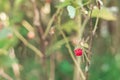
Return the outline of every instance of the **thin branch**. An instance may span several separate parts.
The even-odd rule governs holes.
[[[56,16],[59,14],[61,9],[59,7],[57,10],[50,20],[47,27],[43,36],[44,40],[46,38],[49,32],[50,28],[52,25]]]
[[[36,48],[36,47],[29,43],[27,41],[18,31],[14,30],[14,32],[17,38],[18,38],[28,47],[33,50],[36,54],[42,58],[43,56],[42,52]]]
[[[34,16],[33,23],[38,29],[41,36],[43,35],[43,29],[41,25],[40,17],[40,13],[37,7],[36,0],[31,0],[32,2],[33,7],[34,11]]]
[[[68,49],[70,55],[78,69],[80,73],[83,80],[85,80],[85,78],[84,74],[78,64],[78,63],[75,58],[73,54],[72,50],[66,37],[63,31],[60,29],[60,31],[67,45],[66,46]]]
[[[99,10],[100,11],[97,16],[97,18],[95,24],[93,31],[93,34],[94,36],[97,29],[99,20],[99,16],[101,11]]]
[[[34,28],[25,20],[24,21],[23,19],[22,24],[28,31],[34,31]]]
[[[88,39],[89,40],[90,39],[88,51],[88,53],[86,49],[85,51],[86,51],[85,55],[86,61],[85,72],[86,80],[88,80],[88,73],[89,67],[91,60],[90,62],[91,58],[90,60],[91,56],[91,52],[92,40],[93,35],[90,33],[90,36],[87,37],[85,41],[86,43]],[[90,16],[89,19],[90,17],[90,22],[89,22],[90,24],[89,28],[90,26],[90,32],[92,29],[92,18],[91,17],[93,9],[93,6],[91,6],[90,12]]]

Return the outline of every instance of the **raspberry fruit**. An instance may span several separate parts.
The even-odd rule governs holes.
[[[84,51],[80,48],[78,48],[74,50],[75,55],[78,56],[82,56],[83,52]]]

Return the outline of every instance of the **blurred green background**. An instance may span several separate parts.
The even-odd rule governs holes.
[[[82,5],[88,12],[91,5],[95,6],[97,1],[93,0],[56,0],[0,0],[0,80],[83,80],[79,78],[79,74],[72,59],[66,46],[66,43],[58,28],[59,24],[59,18],[61,18],[61,24],[60,22],[61,30],[64,32],[72,50],[72,53],[77,43],[79,33],[80,35],[80,30],[78,26],[79,24],[82,25],[85,19],[86,14],[81,12],[77,11],[77,7],[81,8]],[[120,0],[102,0],[104,5],[99,16],[100,17],[97,30],[95,36],[93,37],[91,50],[92,54],[90,60],[90,64],[88,72],[88,80],[120,80],[120,48],[120,22],[119,24],[120,19],[120,15],[119,11],[120,7]],[[90,28],[90,24],[88,20],[83,35],[83,39],[89,36]],[[74,56],[76,60],[81,58],[81,64],[78,64],[85,73],[85,64],[84,56],[78,57]],[[98,10],[93,10],[92,19],[92,25],[94,25],[99,12]],[[81,19],[81,21],[77,23],[77,19],[78,15]],[[69,4],[73,8],[68,8]],[[60,7],[63,11],[58,11]],[[45,32],[47,36],[44,38]],[[77,2],[76,1],[80,2],[80,6]],[[45,30],[48,29],[48,31]],[[76,14],[75,12],[76,9]]]

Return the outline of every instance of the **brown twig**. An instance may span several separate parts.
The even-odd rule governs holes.
[[[40,33],[41,37],[42,36],[44,32],[43,31],[40,19],[40,12],[37,7],[36,0],[31,0],[33,5],[34,12],[34,16],[33,23],[38,29]]]
[[[87,56],[89,60],[91,60],[92,52],[91,53],[92,45],[93,38],[94,36],[96,31],[98,26],[97,26],[99,21],[99,17],[100,13],[98,13],[98,15],[93,29],[92,30],[93,24],[92,26],[92,21],[91,14],[92,16],[93,5],[91,10],[90,17],[90,26],[91,30],[90,37],[89,35],[86,39],[86,42],[89,41],[89,47],[87,52]],[[88,80],[88,74],[90,63],[91,62],[86,62],[86,68],[85,66],[86,71],[85,69],[86,76],[86,80]]]
[[[41,50],[45,58],[45,41],[46,41],[43,37],[44,33],[41,23],[40,16],[40,12],[37,6],[36,0],[31,0],[33,5],[34,14],[33,21],[34,26],[36,27],[38,32],[40,32],[38,34],[40,38],[41,46]]]
[[[88,51],[86,55],[86,56],[89,60],[89,63],[87,60],[86,63],[85,70],[86,80],[88,80],[88,74],[89,68],[91,57],[91,53],[92,41],[93,36],[92,32],[89,34],[91,35],[87,37],[86,42],[89,40],[89,46]],[[91,18],[93,7],[92,5],[92,8],[90,12],[90,31],[93,31],[92,30],[92,26],[93,28],[92,22],[92,18]]]
[[[43,36],[44,40],[46,38],[49,32],[50,28],[52,25],[54,21],[56,16],[59,14],[61,9],[59,7],[52,17],[49,22],[47,27]]]

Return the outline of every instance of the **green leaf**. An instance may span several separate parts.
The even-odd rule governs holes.
[[[11,65],[17,62],[17,61],[14,57],[14,59],[7,55],[0,55],[0,67],[8,67],[13,66]]]
[[[63,8],[71,4],[70,1],[66,1],[62,3],[61,3],[56,6],[58,8]]]
[[[20,32],[22,36],[27,37],[27,35],[28,31],[25,27],[21,26],[19,32]]]
[[[20,5],[23,0],[15,0],[14,5],[15,3],[15,7],[19,7]]]
[[[7,52],[8,51],[4,49],[0,49],[0,56],[2,54],[6,54]]]
[[[7,0],[0,0],[0,13],[1,11],[4,12],[2,11],[9,12],[10,8],[10,2]]]
[[[49,54],[56,51],[56,50],[60,49],[63,44],[65,44],[65,41],[63,40],[59,40],[61,41],[58,41],[48,48],[46,53]]]
[[[89,45],[87,43],[83,43],[83,45],[82,46],[86,48],[89,48]]]
[[[77,26],[75,22],[76,21],[70,20],[69,21],[65,23],[62,25],[62,29],[68,33],[69,35],[73,30],[77,31],[77,27],[75,26]]]
[[[92,0],[83,0],[83,4],[84,6],[89,4],[91,1]]]
[[[0,39],[5,38],[6,38],[8,34],[12,32],[10,28],[3,28],[0,32]]]
[[[59,68],[61,72],[67,75],[70,75],[72,73],[73,69],[73,66],[67,61],[65,60],[61,62],[59,66],[61,68]]]
[[[116,17],[111,13],[113,12],[110,12],[107,8],[103,7],[103,9],[102,7],[100,11],[98,8],[93,9],[92,13],[92,17],[97,17],[97,16],[103,19],[108,20],[113,20],[111,21],[116,20]]]
[[[76,12],[76,10],[73,6],[69,5],[70,6],[67,6],[68,15],[69,15],[71,19],[72,17],[72,20],[75,16]]]
[[[17,39],[14,35],[11,28],[5,27],[7,28],[3,28],[0,32],[0,48],[3,48],[7,49],[14,45],[17,41]],[[9,38],[9,34],[10,34],[11,38]]]

